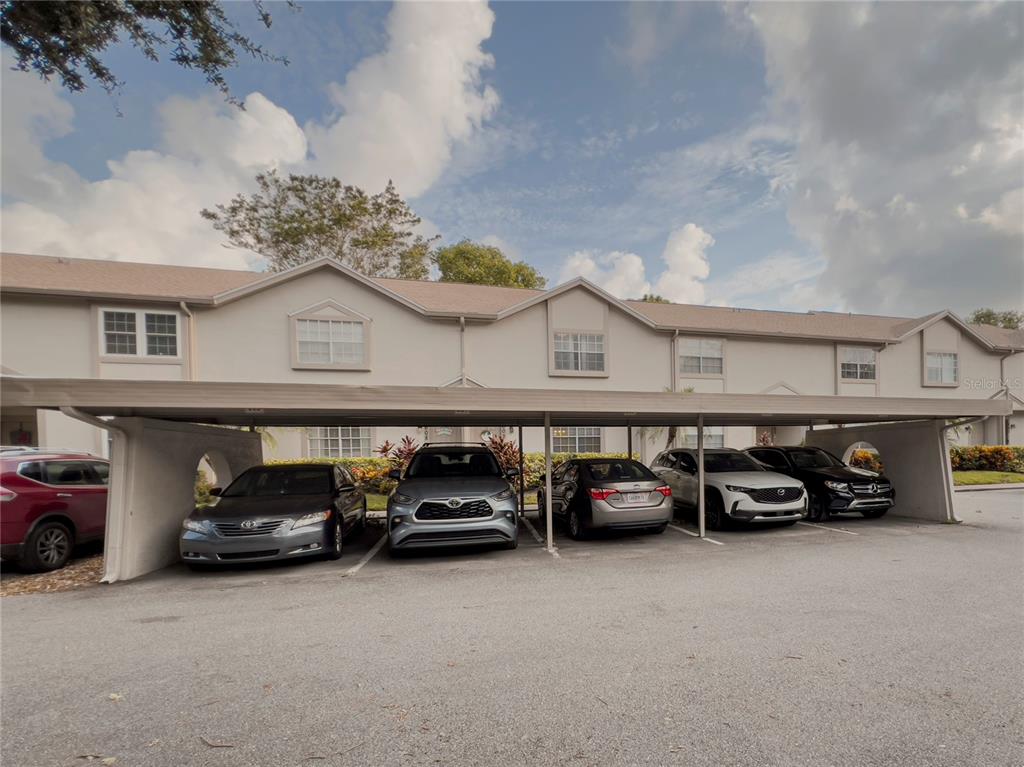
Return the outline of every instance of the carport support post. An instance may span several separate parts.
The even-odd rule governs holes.
[[[705,478],[704,455],[704,422],[703,415],[698,415],[697,422],[697,432],[696,436],[697,444],[697,493],[698,521],[699,535],[701,538],[706,537],[705,516]]]
[[[544,419],[545,468],[545,507],[544,511],[546,524],[546,545],[549,552],[554,550],[553,529],[552,494],[552,463],[551,428],[550,413],[546,412]]]
[[[632,426],[629,424],[627,424],[627,454],[630,459],[634,458],[633,457],[633,439]]]
[[[518,427],[518,441],[519,459],[518,463],[519,475],[519,505],[521,514],[525,512],[525,459],[523,449],[523,428],[520,424]]]

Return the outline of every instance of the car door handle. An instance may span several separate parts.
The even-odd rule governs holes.
[[[58,492],[57,494],[56,492],[56,497],[60,497],[67,498],[73,497],[73,494],[69,493]]]

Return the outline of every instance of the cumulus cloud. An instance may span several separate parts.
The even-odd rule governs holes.
[[[479,136],[483,123],[497,109],[498,95],[480,82],[481,71],[493,62],[480,46],[490,35],[494,15],[485,3],[457,4],[396,3],[387,19],[388,41],[386,49],[363,60],[331,94],[338,113],[327,120],[300,127],[290,113],[257,92],[247,95],[245,112],[225,104],[215,95],[197,98],[171,97],[157,109],[158,135],[153,148],[129,151],[107,163],[108,175],[100,180],[83,179],[69,165],[46,158],[46,141],[71,133],[75,112],[58,87],[25,73],[9,72],[4,76],[3,111],[4,224],[0,244],[6,250],[71,256],[242,268],[256,264],[259,255],[223,247],[223,238],[198,212],[251,189],[256,173],[272,169],[335,175],[375,193],[393,178],[401,194],[413,198],[435,183],[451,159],[453,148]]]
[[[948,4],[922,15],[918,6],[903,4],[754,4],[746,11],[764,45],[768,78],[778,112],[791,114],[797,128],[789,173],[788,217],[796,233],[828,259],[820,282],[823,293],[836,296],[845,309],[917,315],[946,306],[963,312],[979,306],[1020,307],[1024,280],[1024,196],[1021,192],[1021,168],[1024,161],[1024,69],[1020,65],[1020,47],[1024,32],[1019,5],[1002,5]]]
[[[703,303],[705,296],[705,282],[710,272],[706,251],[714,244],[714,238],[695,223],[690,223],[670,233],[661,257],[664,267],[653,286],[647,277],[645,264],[640,255],[631,252],[615,251],[601,254],[590,251],[578,251],[568,258],[562,266],[559,282],[563,282],[578,276],[588,279],[619,298],[639,298],[645,294],[653,292],[673,302],[682,303]]]
[[[823,294],[817,283],[825,267],[825,259],[815,255],[801,255],[780,251],[738,266],[721,278],[707,280],[707,304],[723,306],[740,306],[752,308],[768,308],[801,311],[812,309],[835,309],[835,297]]]
[[[493,58],[480,47],[491,34],[495,14],[484,3],[396,3],[387,21],[389,44],[385,51],[364,60],[348,74],[343,84],[333,84],[328,94],[341,115],[327,124],[312,122],[305,127],[317,167],[367,189],[382,188],[391,177],[403,194],[415,197],[427,190],[441,175],[450,160],[454,143],[469,139],[496,110],[500,99],[494,89],[481,83],[481,71],[493,65]]]

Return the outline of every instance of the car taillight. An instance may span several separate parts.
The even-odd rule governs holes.
[[[13,501],[17,497],[17,493],[6,488],[0,487],[0,502]]]
[[[603,501],[615,494],[618,494],[620,491],[616,489],[606,488],[590,488],[588,491],[591,499]]]
[[[661,494],[666,497],[671,497],[672,493],[671,488],[667,485],[662,485],[654,489]]]

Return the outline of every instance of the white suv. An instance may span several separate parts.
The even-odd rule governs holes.
[[[803,518],[807,513],[808,495],[801,481],[766,469],[743,452],[729,449],[710,449],[704,451],[705,479],[705,518],[707,526],[712,529],[722,529],[732,521],[747,523],[771,522],[792,524]],[[692,449],[674,449],[660,453],[651,465],[652,470],[671,487],[673,496],[678,503],[695,509],[697,504],[697,451]]]

